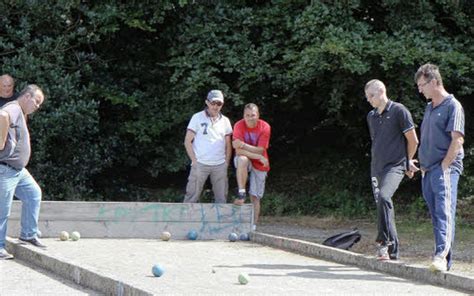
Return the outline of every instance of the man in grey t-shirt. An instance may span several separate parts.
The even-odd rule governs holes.
[[[31,150],[29,133],[25,119],[26,115],[33,113],[40,107],[44,100],[44,95],[42,90],[36,85],[28,85],[20,94],[17,100],[7,103],[0,111],[0,259],[11,259],[14,257],[5,250],[5,244],[7,228],[7,224],[14,195],[22,201],[22,205],[20,242],[30,244],[42,248],[47,247],[38,240],[38,219],[42,194],[39,186],[26,168],[30,158]]]
[[[385,85],[379,80],[374,79],[368,82],[365,87],[366,100],[375,108],[366,115],[372,142],[371,151],[371,175],[373,192],[377,207],[377,218],[378,234],[376,240],[378,249],[377,260],[395,260],[399,258],[398,237],[395,222],[392,198],[405,174],[411,178],[417,169],[413,159],[417,148],[418,142],[414,124],[410,113],[402,104],[394,102],[387,98]]]

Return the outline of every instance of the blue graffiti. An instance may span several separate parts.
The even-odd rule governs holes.
[[[247,208],[222,204],[177,204],[155,203],[153,204],[147,204],[141,207],[136,207],[136,203],[130,206],[122,205],[115,206],[109,205],[104,205],[99,208],[97,215],[96,220],[113,223],[117,223],[125,221],[129,222],[146,221],[158,223],[159,222],[178,222],[176,221],[196,222],[200,223],[199,232],[204,233],[214,234],[225,231],[240,229],[246,229],[251,221],[252,212]]]

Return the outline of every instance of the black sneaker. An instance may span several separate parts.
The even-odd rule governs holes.
[[[239,191],[234,201],[234,205],[237,205],[242,206],[245,202],[246,197],[246,193],[240,192]]]
[[[29,239],[25,239],[20,237],[19,239],[20,243],[26,244],[27,243],[32,245],[36,247],[44,249],[48,247],[42,243],[36,238]]]
[[[14,256],[6,251],[5,249],[0,249],[0,260],[5,260],[14,259]]]
[[[236,195],[236,199],[240,199],[245,201],[245,200],[247,196],[248,195],[244,192],[238,192],[237,197]]]

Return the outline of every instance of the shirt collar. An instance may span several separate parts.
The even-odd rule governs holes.
[[[448,94],[445,98],[441,103],[440,105],[446,104],[450,101],[452,100],[453,96],[452,94]]]
[[[204,110],[206,117],[208,117],[211,121],[212,119],[208,111],[208,107],[207,106]],[[220,111],[216,119],[216,121],[222,118],[222,114]]]
[[[434,107],[433,106],[432,101],[430,102],[431,104],[431,108],[434,109],[435,109],[446,104],[452,100],[454,96],[452,94],[448,94],[443,100],[440,104]]]
[[[373,115],[376,116],[376,115],[380,115],[386,112],[389,112],[393,104],[394,103],[390,100],[388,100],[386,105],[385,106],[385,107],[381,114],[378,113],[378,109],[376,108],[373,109]]]

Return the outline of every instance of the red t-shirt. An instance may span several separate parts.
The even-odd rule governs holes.
[[[259,119],[255,128],[248,128],[245,123],[244,118],[235,123],[234,128],[233,135],[233,139],[239,139],[247,144],[255,146],[264,148],[264,157],[269,160],[267,152],[269,145],[271,130],[271,128],[269,124],[263,120]],[[255,169],[262,171],[269,171],[271,166],[264,167],[262,163],[258,160],[252,159],[252,164]]]

